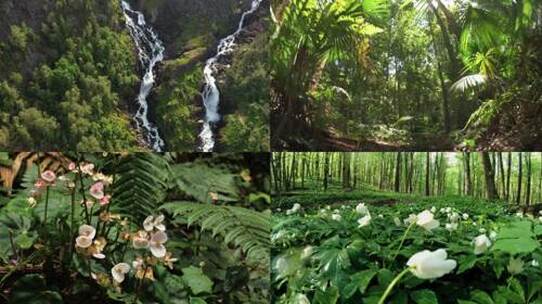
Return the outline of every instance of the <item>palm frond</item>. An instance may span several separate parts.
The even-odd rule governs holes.
[[[163,205],[160,209],[167,211],[176,217],[176,221],[190,225],[197,225],[203,230],[208,230],[212,232],[213,236],[221,235],[225,244],[232,244],[241,248],[249,257],[257,259],[264,258],[269,255],[270,243],[270,215],[241,207],[194,203],[190,202],[171,202]]]
[[[463,77],[453,84],[450,89],[453,92],[464,92],[471,89],[478,88],[487,83],[488,77],[484,75],[480,74],[474,74],[472,75],[468,75]]]

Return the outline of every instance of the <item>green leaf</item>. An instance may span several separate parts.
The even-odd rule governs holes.
[[[458,269],[457,274],[460,274],[474,267],[476,263],[477,259],[478,258],[474,255],[469,255],[464,259],[460,261],[460,264]]]
[[[494,304],[494,301],[492,300],[490,295],[483,291],[479,290],[475,290],[471,292],[471,299],[475,301],[480,304]]]
[[[190,304],[207,304],[207,303],[203,298],[195,297],[190,297]]]
[[[424,290],[418,290],[410,293],[410,296],[415,303],[420,304],[438,304],[438,300],[436,295],[432,290],[426,289],[422,289]]]
[[[58,292],[48,289],[44,279],[41,275],[35,274],[29,274],[31,275],[26,275],[18,280],[13,286],[11,299],[9,303],[12,304],[56,304],[63,303],[62,297]]]
[[[537,240],[526,238],[519,238],[515,239],[498,239],[493,246],[493,250],[500,250],[513,255],[521,253],[530,253],[540,246],[540,244]]]
[[[317,290],[316,292],[313,300],[313,304],[336,304],[339,298],[339,292],[337,288],[333,286],[324,291],[320,290]]]
[[[183,279],[190,288],[195,295],[202,293],[211,293],[212,291],[213,283],[203,272],[201,268],[193,267],[195,266],[190,266],[182,269],[183,273]]]

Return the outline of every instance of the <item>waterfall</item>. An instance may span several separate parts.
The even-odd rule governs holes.
[[[149,107],[147,99],[154,85],[155,81],[154,66],[164,59],[163,55],[165,48],[162,42],[152,28],[146,22],[143,13],[131,9],[130,5],[126,1],[122,1],[122,7],[125,18],[126,25],[133,39],[138,51],[138,56],[142,67],[144,71],[143,79],[140,86],[139,94],[137,98],[138,109],[135,114],[134,119],[138,129],[144,134],[147,144],[154,150],[158,152],[162,151],[165,145],[164,141],[160,136],[157,127],[152,124],[148,119],[148,113]]]
[[[217,52],[215,56],[207,60],[204,70],[205,84],[202,94],[203,102],[205,109],[205,115],[203,127],[199,137],[201,140],[201,144],[198,150],[205,152],[212,152],[215,145],[215,141],[213,131],[213,127],[220,119],[219,108],[220,96],[220,92],[217,86],[214,74],[217,70],[218,60],[223,56],[232,52],[234,48],[236,39],[243,29],[246,17],[256,11],[263,0],[252,0],[251,8],[243,13],[237,29],[234,33],[222,39],[219,43],[217,48]]]

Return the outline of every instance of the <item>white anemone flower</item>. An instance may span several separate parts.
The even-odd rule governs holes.
[[[160,231],[165,231],[166,229],[165,225],[163,223],[164,219],[164,215],[159,215],[155,217],[151,215],[146,218],[143,223],[143,226],[146,231],[153,231],[153,229],[156,229]]]
[[[451,232],[457,230],[458,226],[458,223],[446,223],[445,228],[447,230]]]
[[[331,218],[336,221],[340,221],[342,220],[342,216],[340,214],[334,213],[336,214],[332,214]]]
[[[402,224],[400,219],[398,217],[394,217],[394,219],[393,219],[396,226],[401,226],[401,224]]]
[[[429,210],[425,210],[417,215],[416,225],[417,223],[417,225],[422,227],[428,231],[429,231],[438,227],[439,225],[439,221],[435,220],[433,215]]]
[[[410,224],[415,222],[417,221],[417,217],[416,214],[410,214],[409,217],[404,220],[404,222],[406,225],[410,225]]]
[[[133,247],[136,249],[140,249],[147,248],[149,247],[149,243],[148,234],[146,231],[139,231],[133,236],[132,241]]]
[[[497,238],[497,232],[493,231],[490,231],[489,236],[490,239],[492,240],[496,240]]]
[[[477,255],[481,254],[487,250],[492,244],[489,238],[484,234],[478,236],[473,240],[474,246],[474,251],[475,255]]]
[[[361,218],[357,221],[359,225],[358,228],[361,228],[366,226],[370,224],[371,219],[371,215],[369,214],[367,214],[367,215]]]
[[[130,265],[126,263],[117,263],[111,270],[112,276],[115,281],[119,283],[121,283],[125,280],[125,276],[130,270]]]
[[[361,203],[356,206],[356,212],[362,215],[365,215],[369,213],[369,211],[365,204],[363,203]]]
[[[167,242],[168,238],[166,233],[162,231],[158,231],[153,234],[152,234],[149,245],[150,247],[151,252],[155,257],[160,258],[164,257],[166,254],[166,248],[163,244]]]
[[[443,276],[449,273],[455,269],[457,265],[456,261],[452,259],[447,259],[447,254],[445,249],[439,249],[435,251],[424,250],[415,254],[408,260],[407,265],[412,273],[417,277],[421,279],[435,279]]]
[[[463,220],[465,220],[469,219],[469,215],[467,213],[463,213],[462,216]]]

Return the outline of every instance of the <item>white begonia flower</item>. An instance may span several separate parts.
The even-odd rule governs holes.
[[[367,215],[361,218],[357,221],[359,225],[358,228],[361,228],[366,226],[370,224],[371,220],[371,216],[372,215],[368,214]]]
[[[492,244],[489,238],[484,234],[478,236],[473,240],[474,246],[474,251],[475,255],[477,255],[481,254],[487,250]]]
[[[146,231],[153,231],[155,228],[160,231],[165,231],[166,229],[165,225],[163,223],[164,219],[164,215],[159,215],[155,217],[151,215],[146,218],[143,223],[143,226]]]
[[[130,265],[126,263],[118,263],[111,269],[111,273],[113,278],[116,282],[121,283],[125,280],[125,276],[130,270]]]
[[[407,225],[409,225],[417,221],[417,218],[416,214],[410,214],[409,217],[404,220],[404,223]]]
[[[489,236],[490,239],[492,240],[496,240],[497,236],[497,232],[493,231],[490,231]]]
[[[469,215],[467,213],[463,213],[462,216],[463,220],[465,220],[469,219]]]
[[[334,213],[336,214],[332,214],[331,218],[336,221],[340,221],[342,220],[342,216],[340,214]]]
[[[361,203],[356,206],[356,212],[362,215],[365,215],[369,213],[369,211],[367,207],[366,207],[364,203]]]
[[[517,274],[521,273],[523,270],[524,262],[519,258],[511,258],[507,267],[508,272],[514,275]]]
[[[166,233],[162,231],[158,231],[153,234],[152,234],[149,245],[150,247],[151,252],[155,257],[160,258],[164,257],[166,254],[166,249],[164,245],[167,242],[168,238]]]
[[[439,221],[435,220],[433,215],[429,210],[425,210],[417,215],[416,225],[417,223],[417,225],[422,227],[428,231],[429,231],[438,227],[439,225]]]
[[[447,259],[447,254],[445,249],[439,249],[435,251],[424,250],[415,254],[408,260],[407,265],[412,273],[417,277],[421,279],[433,279],[441,277],[451,272],[457,266],[457,262],[451,259]]]
[[[400,219],[398,217],[394,217],[394,219],[393,219],[396,226],[401,226],[401,224],[402,224]]]
[[[135,249],[139,249],[148,248],[149,246],[149,242],[148,233],[145,231],[139,231],[133,236],[132,241],[133,246]]]
[[[93,240],[96,234],[96,232],[95,228],[89,225],[81,225],[79,229],[79,235],[76,239],[76,246],[82,248],[87,248],[91,246],[93,242]]]
[[[537,260],[533,259],[531,262],[531,266],[536,267],[540,266],[539,265],[539,262]]]
[[[458,226],[458,223],[446,223],[445,228],[447,230],[451,232],[457,230]]]

